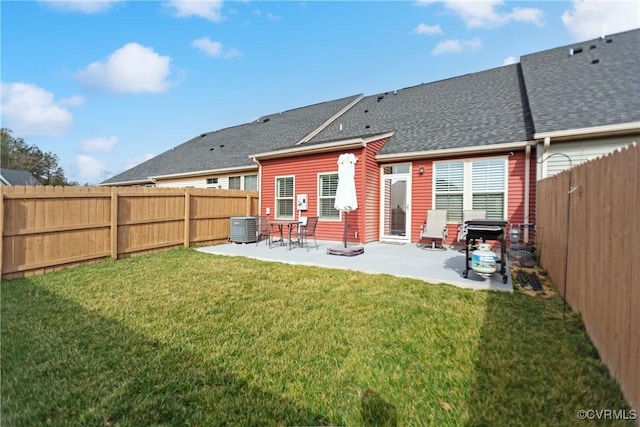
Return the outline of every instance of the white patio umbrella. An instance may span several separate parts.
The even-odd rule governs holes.
[[[355,173],[355,165],[357,160],[354,154],[348,153],[344,153],[339,156],[338,161],[338,184],[335,197],[334,208],[340,211],[344,212],[344,247],[347,248],[347,213],[348,213],[358,208],[357,196],[354,177]]]

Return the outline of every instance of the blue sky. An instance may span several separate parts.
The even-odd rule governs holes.
[[[259,116],[361,93],[369,95],[493,68],[518,60],[521,55],[640,27],[640,1],[626,1],[350,1],[1,1],[0,5],[1,33],[1,125],[29,143],[58,155],[67,177],[81,183],[97,183],[202,133],[253,121]]]

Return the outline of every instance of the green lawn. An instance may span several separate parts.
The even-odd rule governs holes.
[[[171,425],[412,425],[588,425],[575,416],[579,409],[628,409],[617,385],[609,376],[578,319],[572,314],[563,322],[561,298],[490,292],[477,292],[388,276],[281,264],[203,254],[189,248],[154,255],[104,263],[1,283],[1,426],[68,425],[116,426]]]

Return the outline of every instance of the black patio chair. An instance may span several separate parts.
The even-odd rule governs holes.
[[[269,245],[269,248],[271,248],[272,240],[272,230],[268,223],[268,215],[260,216],[259,215],[258,220],[257,232],[256,247],[262,237],[266,237],[268,240],[264,243]]]
[[[316,233],[316,228],[319,218],[320,217],[310,217],[306,219],[306,224],[301,225],[297,233],[300,245],[303,247],[306,245],[307,251],[309,251],[308,238],[313,236],[316,249],[318,249],[318,246],[315,233]]]

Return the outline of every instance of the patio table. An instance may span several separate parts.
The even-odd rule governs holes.
[[[273,233],[274,227],[277,227],[280,237],[279,241],[281,246],[285,246],[287,243],[285,243],[283,232],[283,229],[286,225],[287,229],[287,236],[289,250],[291,250],[291,235],[293,227],[298,225],[303,222],[299,220],[273,220],[268,222],[268,223],[271,228]]]

